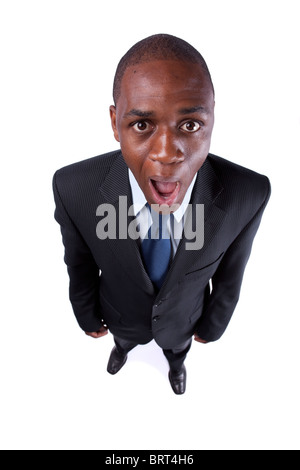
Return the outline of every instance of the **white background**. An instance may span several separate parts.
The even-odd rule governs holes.
[[[291,0],[211,1],[155,0],[146,1],[46,0],[32,1],[0,0],[1,88],[0,116],[1,150],[1,321],[0,340],[1,356],[0,447],[4,449],[171,449],[299,449],[299,328],[299,127],[300,123],[299,82],[299,29],[298,2]],[[211,71],[216,90],[216,122],[211,151],[268,176],[272,182],[273,194],[259,230],[245,277],[240,301],[228,330],[220,341],[205,346],[195,343],[187,360],[188,388],[186,395],[179,397],[173,394],[167,379],[167,363],[154,342],[133,351],[125,368],[116,376],[107,375],[106,365],[113,342],[111,335],[96,341],[85,336],[77,326],[68,299],[68,283],[59,228],[53,218],[54,207],[51,186],[53,172],[62,166],[118,148],[111,131],[108,110],[114,73],[118,60],[137,40],[159,32],[174,34],[190,42],[203,54]]]

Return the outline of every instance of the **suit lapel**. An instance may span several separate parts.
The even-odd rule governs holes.
[[[141,256],[139,246],[137,241],[132,239],[127,236],[126,239],[119,239],[118,225],[120,216],[119,197],[124,196],[126,197],[124,205],[120,211],[124,211],[126,203],[127,215],[129,207],[132,205],[132,197],[128,173],[128,168],[120,152],[112,166],[110,172],[101,186],[100,191],[106,202],[114,206],[117,218],[117,239],[106,239],[112,251],[131,279],[150,295],[154,295],[155,291],[153,285],[146,272]],[[135,218],[128,216],[128,223],[132,222]],[[122,217],[124,218],[123,212]]]

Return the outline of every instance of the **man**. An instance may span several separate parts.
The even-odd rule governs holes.
[[[119,63],[114,82],[114,106],[109,107],[114,137],[120,144],[121,150],[73,164],[58,171],[54,176],[55,216],[61,227],[70,282],[70,299],[79,325],[92,338],[101,338],[110,330],[116,342],[108,363],[108,372],[115,374],[124,366],[129,351],[139,344],[145,344],[154,339],[163,350],[170,366],[169,379],[175,394],[184,394],[186,387],[186,370],[184,362],[193,338],[198,342],[205,343],[218,340],[226,329],[238,300],[244,271],[259,224],[270,195],[270,185],[267,178],[209,153],[214,120],[214,89],[208,68],[202,56],[189,43],[169,35],[155,35],[140,42],[131,48]]]

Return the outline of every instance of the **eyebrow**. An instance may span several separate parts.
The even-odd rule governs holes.
[[[153,111],[144,111],[137,109],[133,109],[124,115],[124,118],[131,117],[149,118],[155,114]]]
[[[186,114],[192,114],[200,111],[201,112],[208,114],[208,113],[207,109],[202,106],[193,106],[195,107],[183,108],[179,110],[179,114],[185,115]]]

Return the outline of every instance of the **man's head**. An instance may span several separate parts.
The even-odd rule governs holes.
[[[157,34],[144,39],[137,43],[123,56],[118,65],[115,75],[113,87],[113,95],[115,106],[120,96],[122,79],[127,68],[133,66],[143,63],[150,62],[157,60],[175,60],[198,64],[200,65],[211,84],[213,91],[214,89],[210,73],[206,63],[203,57],[195,48],[185,41],[172,35],[162,34]]]
[[[114,94],[115,106],[110,107],[111,119],[115,137],[120,144],[124,160],[133,173],[150,204],[181,204],[185,194],[194,176],[203,164],[208,154],[214,120],[214,90],[209,71],[204,60],[197,50],[181,39],[167,35],[155,35],[140,42],[131,48],[119,63],[114,82]]]

